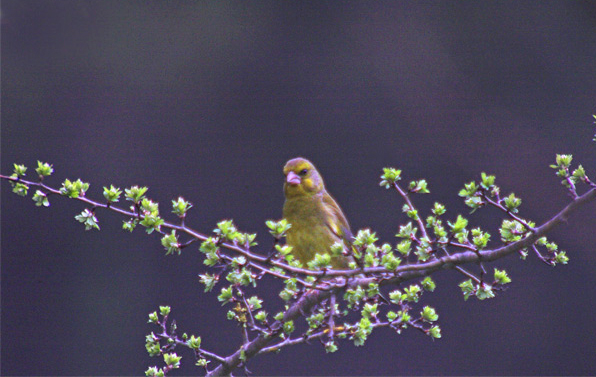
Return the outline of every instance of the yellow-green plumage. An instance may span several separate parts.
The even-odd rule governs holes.
[[[330,253],[330,247],[337,242],[343,242],[346,249],[350,246],[352,237],[348,222],[341,209],[332,197],[326,191],[322,177],[311,162],[303,158],[296,158],[287,162],[284,168],[286,179],[284,185],[285,201],[283,209],[283,216],[291,225],[286,238],[287,244],[293,248],[292,253],[304,266],[314,258],[315,254]],[[336,256],[331,259],[332,268],[347,269],[350,258],[345,256]]]

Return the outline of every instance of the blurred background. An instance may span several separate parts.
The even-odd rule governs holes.
[[[470,214],[457,194],[465,182],[478,178],[482,171],[495,174],[504,194],[514,192],[524,200],[520,214],[541,224],[571,200],[549,166],[557,153],[571,153],[596,178],[596,145],[591,140],[595,130],[592,116],[596,111],[596,1],[424,1],[326,2],[3,0],[1,6],[1,172],[10,175],[13,162],[29,165],[30,179],[37,160],[52,162],[56,173],[46,182],[57,188],[66,177],[90,182],[89,198],[102,199],[102,186],[146,185],[168,220],[170,200],[182,195],[194,204],[186,224],[208,234],[221,219],[233,218],[241,230],[258,233],[259,251],[269,251],[272,241],[263,222],[282,217],[282,165],[296,155],[312,159],[355,229],[369,227],[376,231],[382,242],[394,243],[398,225],[406,222],[399,196],[377,186],[383,166],[402,168],[405,180],[426,178],[432,194],[413,198],[425,214],[435,200],[447,204],[447,219],[466,214],[472,226],[484,226],[498,242],[499,213],[487,209]],[[185,249],[181,256],[166,256],[157,236],[121,231],[121,216],[98,211],[101,232],[87,231],[73,217],[85,208],[81,203],[51,196],[51,208],[37,208],[31,200],[12,195],[9,183],[1,182],[1,375],[138,375],[162,361],[145,353],[144,336],[155,328],[146,323],[148,314],[161,305],[170,305],[180,331],[201,335],[205,349],[227,355],[241,342],[241,330],[224,318],[228,308],[219,305],[216,292],[204,293],[196,275],[205,270],[196,246]],[[286,348],[279,354],[254,358],[247,367],[257,375],[584,375],[596,373],[596,231],[594,202],[550,235],[570,256],[570,265],[552,269],[531,256],[524,262],[514,255],[486,267],[506,268],[514,282],[494,300],[465,302],[457,285],[464,277],[450,270],[435,274],[438,290],[423,297],[423,303],[437,308],[444,338],[434,341],[416,331],[376,330],[361,349],[346,340],[333,355],[316,343]],[[282,305],[276,295],[279,284],[271,281],[271,288],[260,287],[272,313]],[[171,375],[199,374],[190,353],[181,350],[183,368]]]

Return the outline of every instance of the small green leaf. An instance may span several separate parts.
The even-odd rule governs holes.
[[[429,275],[421,282],[421,284],[424,290],[432,292],[434,291],[436,287],[436,284]]]
[[[455,222],[455,223],[448,222],[448,224],[451,228],[451,231],[455,234],[457,234],[463,231],[468,224],[468,220],[463,217],[459,214]]]
[[[161,315],[165,317],[169,315],[171,311],[171,307],[169,306],[159,306],[160,314]]]
[[[206,274],[199,274],[199,279],[201,283],[205,285],[205,292],[208,292],[212,290],[219,280],[219,276],[217,275],[212,275],[208,273],[204,273]]]
[[[395,304],[398,305],[402,302],[405,297],[405,295],[403,295],[401,291],[397,290],[395,290],[389,293],[390,301]]]
[[[337,351],[338,349],[338,347],[336,343],[332,340],[325,342],[325,349],[326,353],[333,353]]]
[[[461,289],[464,296],[464,300],[467,301],[469,297],[474,295],[475,293],[475,288],[473,284],[471,279],[470,279],[458,284]]]
[[[566,255],[566,253],[565,251],[561,251],[559,252],[555,252],[555,262],[559,264],[568,264],[569,259]]]
[[[424,180],[414,181],[410,182],[409,187],[409,191],[413,193],[418,193],[422,194],[431,193],[428,189],[426,180],[422,179]]]
[[[100,229],[98,223],[98,221],[93,212],[88,209],[84,209],[80,214],[75,216],[75,219],[85,225],[85,230],[97,229],[98,230]]]
[[[148,189],[147,187],[132,186],[131,188],[125,189],[125,196],[126,200],[132,201],[133,203],[138,204],[144,197],[144,196]]]
[[[138,222],[138,220],[136,219],[131,219],[128,221],[123,221],[123,225],[122,226],[123,230],[128,230],[126,231],[132,232],[135,228]]]
[[[396,169],[392,168],[383,168],[383,174],[381,175],[381,179],[380,186],[384,187],[387,189],[400,180],[401,170]]]
[[[269,229],[269,231],[271,234],[275,239],[279,239],[286,236],[287,232],[291,227],[291,223],[290,225],[285,218],[281,220],[276,222],[277,221],[270,220],[266,221],[266,225]]]
[[[230,286],[226,288],[222,288],[221,291],[220,295],[218,297],[218,301],[223,303],[221,304],[223,305],[229,302],[233,299],[233,295],[232,286]]]
[[[186,213],[189,209],[193,207],[193,205],[189,202],[180,197],[179,196],[177,200],[172,200],[172,206],[173,208],[172,212],[177,215],[177,216],[182,218],[185,217]]]
[[[437,321],[439,316],[438,315],[435,310],[435,309],[429,306],[425,306],[422,311],[421,314],[422,319],[427,322],[433,322]]]
[[[40,206],[49,207],[50,204],[46,194],[39,190],[37,190],[33,196],[32,199],[35,203],[36,206]]]
[[[331,255],[327,254],[315,254],[315,257],[310,261],[307,264],[310,269],[315,270],[323,269],[332,267],[331,266],[330,264],[331,260]]]
[[[404,289],[405,295],[405,301],[412,302],[418,302],[419,299],[421,294],[421,289],[419,285],[410,285],[409,287]]]
[[[13,190],[12,188],[13,193],[17,194],[17,195],[25,197],[26,196],[28,192],[29,186],[20,182],[15,183],[15,182],[12,181],[10,182],[13,188]]]
[[[495,296],[491,286],[487,284],[483,284],[479,286],[478,285],[476,292],[476,296],[478,300],[482,300],[492,298],[496,297]]]
[[[267,313],[268,312],[260,310],[262,311],[257,312],[254,316],[255,319],[260,322],[265,323],[267,322]]]
[[[490,190],[494,185],[495,180],[495,176],[491,175],[487,175],[484,171],[481,174],[481,184],[480,182],[481,187],[485,189],[486,190]]]
[[[65,179],[60,190],[59,190],[61,194],[70,198],[76,198],[85,196],[85,194],[89,187],[89,183],[83,182],[79,179],[75,181],[70,181],[69,179]]]
[[[148,323],[158,323],[158,316],[156,311],[153,311],[155,312],[149,314],[149,318]]]
[[[369,229],[363,229],[359,230],[356,236],[353,241],[353,245],[357,247],[365,247],[373,244],[379,239],[376,237],[376,233],[370,231],[372,230]]]
[[[443,204],[436,202],[435,201],[432,211],[435,215],[439,216],[444,214],[446,212],[446,208]]]
[[[404,240],[397,244],[397,249],[401,254],[405,256],[409,254],[411,250],[411,240],[407,239]]]
[[[177,355],[176,353],[167,353],[165,354],[164,355],[164,362],[169,366],[173,368],[179,368],[180,366],[180,361],[182,357]]]
[[[190,338],[187,342],[188,346],[192,349],[197,350],[200,348],[201,344],[201,337],[196,337],[193,335],[192,334]]]
[[[410,239],[415,237],[418,229],[416,229],[418,228],[413,226],[411,222],[410,221],[407,225],[401,226],[400,225],[399,231],[396,235],[396,237]]]
[[[118,202],[119,199],[122,192],[121,190],[113,185],[110,185],[110,188],[104,187],[103,188],[103,194],[107,201],[111,203],[114,202]]]
[[[506,284],[511,282],[510,278],[505,270],[498,270],[496,267],[494,270],[494,277],[495,281],[499,284]]]
[[[14,163],[13,165],[14,167],[14,175],[17,177],[22,177],[26,175],[27,166],[26,168],[26,166]]]
[[[428,331],[428,335],[435,339],[437,339],[441,338],[441,330],[439,326],[432,326]]]
[[[290,335],[294,330],[294,322],[291,320],[286,322],[283,325],[283,331],[286,335]]]
[[[362,316],[369,319],[373,319],[377,317],[378,313],[378,304],[374,304],[366,303],[363,308],[361,312]]]
[[[181,254],[181,250],[180,245],[178,241],[178,237],[175,230],[171,230],[173,231],[169,234],[164,235],[161,240],[162,246],[167,250],[166,255],[176,253],[179,255]]]
[[[470,197],[474,195],[475,195],[478,190],[478,188],[476,184],[476,182],[472,181],[470,183],[464,184],[464,188],[459,191],[458,195],[461,197]]]
[[[518,208],[521,204],[522,200],[514,195],[512,192],[509,196],[503,199],[505,206],[509,211],[513,213],[517,213],[518,211],[517,207]]]
[[[214,231],[214,233],[226,240],[231,241],[235,240],[238,233],[237,229],[234,224],[232,220],[224,220],[217,223],[217,227]]]
[[[50,176],[53,172],[53,166],[47,163],[43,163],[39,161],[37,161],[37,167],[35,170],[40,177]]]

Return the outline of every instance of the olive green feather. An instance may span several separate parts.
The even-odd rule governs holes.
[[[287,162],[284,168],[286,179],[284,186],[284,191],[286,198],[283,209],[283,217],[292,225],[287,234],[286,240],[288,245],[293,247],[292,253],[304,266],[314,258],[315,254],[328,254],[332,245],[338,242],[343,242],[346,251],[351,246],[352,233],[347,220],[341,209],[334,199],[329,195],[325,188],[322,177],[311,162],[302,158],[296,158]],[[333,257],[331,261],[332,268],[347,269],[350,258],[342,255]]]

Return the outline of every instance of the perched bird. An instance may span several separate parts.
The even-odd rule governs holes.
[[[326,190],[321,176],[313,164],[304,158],[294,158],[287,162],[283,170],[285,176],[284,193],[286,198],[283,209],[283,216],[291,225],[286,237],[287,244],[292,247],[292,255],[296,258],[306,267],[307,263],[313,259],[316,254],[331,254],[330,247],[337,242],[343,243],[345,251],[350,247],[353,236],[346,218],[339,206]],[[334,269],[347,269],[351,258],[344,255],[332,256],[331,264]]]

